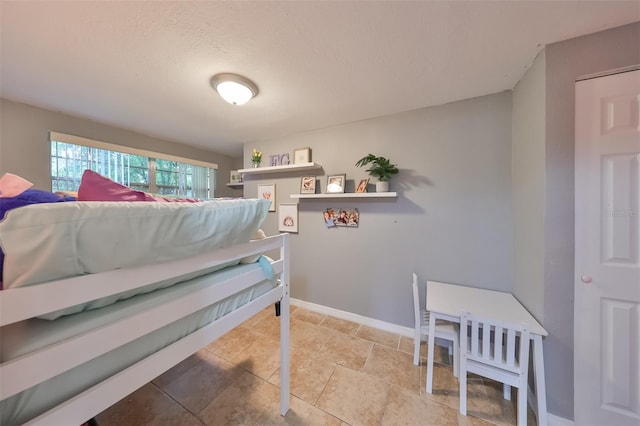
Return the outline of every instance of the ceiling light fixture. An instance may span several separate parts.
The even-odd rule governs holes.
[[[234,105],[242,105],[246,103],[258,94],[258,88],[252,81],[240,75],[229,73],[215,74],[211,79],[211,85],[219,94],[224,100]]]

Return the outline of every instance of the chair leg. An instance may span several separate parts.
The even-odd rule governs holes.
[[[418,364],[419,366],[419,353],[420,349],[421,337],[420,333],[417,329],[414,335],[414,355],[413,364],[417,366]]]

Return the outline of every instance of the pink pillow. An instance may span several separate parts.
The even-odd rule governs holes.
[[[25,179],[19,176],[15,175],[11,173],[5,173],[0,179],[0,197],[5,198],[15,197],[15,196],[19,195],[34,185]]]
[[[86,169],[83,174],[80,186],[78,190],[78,201],[135,201],[158,202],[198,202],[199,200],[184,198],[179,198],[155,197],[145,192],[134,190],[118,183],[93,171]]]

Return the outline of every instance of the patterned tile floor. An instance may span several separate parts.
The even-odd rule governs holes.
[[[97,416],[99,426],[148,425],[428,425],[511,425],[516,423],[515,388],[510,402],[502,399],[502,384],[475,376],[469,376],[468,417],[458,413],[458,382],[453,376],[446,349],[437,346],[433,395],[424,392],[426,371],[424,357],[420,366],[413,366],[413,343],[412,339],[298,308],[291,307],[291,408],[286,417],[279,416],[279,323],[271,308],[263,311]],[[528,423],[534,425],[535,417],[529,409]],[[426,358],[426,347],[423,343],[421,355]]]

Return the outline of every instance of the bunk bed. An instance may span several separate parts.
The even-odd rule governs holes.
[[[269,203],[264,200],[225,200],[197,203],[153,203],[77,202],[27,206],[10,211],[0,223],[0,245],[4,252],[3,289],[0,293],[0,424],[81,424],[199,350],[268,306],[275,305],[280,321],[280,414],[285,415],[289,408],[289,235],[284,234],[251,241],[266,216]],[[219,210],[225,210],[234,220],[222,221]],[[167,216],[160,226],[151,216]],[[273,260],[263,256],[264,252],[277,253]]]

